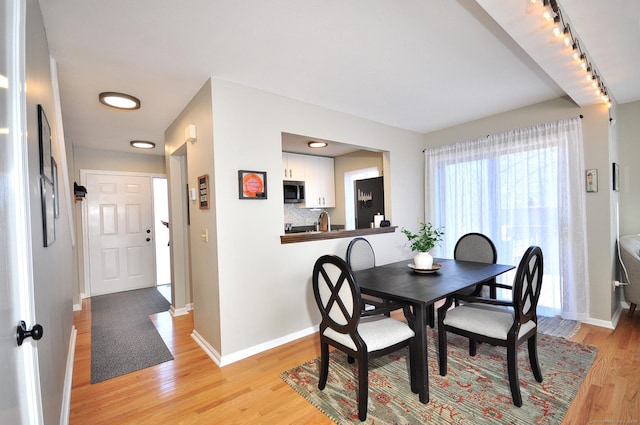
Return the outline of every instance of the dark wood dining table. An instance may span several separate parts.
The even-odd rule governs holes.
[[[411,260],[406,260],[354,272],[362,293],[371,295],[385,299],[407,303],[411,306],[410,324],[413,328],[420,353],[415,366],[416,378],[412,391],[419,394],[420,401],[425,404],[429,401],[428,378],[428,369],[427,328],[428,322],[427,309],[436,302],[461,290],[493,278],[514,268],[510,265],[492,264],[436,258],[433,262],[441,265],[440,269],[432,273],[419,273],[410,269]]]

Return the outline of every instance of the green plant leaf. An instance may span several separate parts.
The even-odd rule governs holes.
[[[426,252],[437,246],[439,246],[442,241],[444,234],[442,227],[435,228],[430,222],[421,222],[419,233],[415,234],[408,230],[403,228],[401,231],[407,238],[412,251]]]

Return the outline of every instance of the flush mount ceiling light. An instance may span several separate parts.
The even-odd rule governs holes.
[[[327,146],[328,144],[325,142],[313,141],[309,141],[308,143],[308,147],[313,148],[323,148]]]
[[[132,110],[139,109],[141,104],[140,100],[133,96],[127,94],[115,92],[103,92],[99,94],[99,101],[106,105],[114,108],[128,110]]]
[[[151,149],[155,148],[155,143],[148,141],[136,140],[130,141],[130,145],[135,148],[144,149]]]

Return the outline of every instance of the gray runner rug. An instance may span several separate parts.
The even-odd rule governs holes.
[[[559,316],[553,317],[538,316],[538,331],[552,336],[565,338],[569,338],[575,334],[580,327],[580,322],[578,321],[563,319]]]
[[[91,298],[91,383],[93,384],[168,361],[174,358],[148,316],[154,314],[168,310],[170,303],[160,294],[155,287],[98,296]]]

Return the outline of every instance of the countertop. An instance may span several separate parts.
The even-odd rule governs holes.
[[[350,230],[333,230],[329,232],[320,232],[312,231],[297,233],[288,233],[284,235],[281,235],[281,244],[305,242],[310,241],[324,240],[342,238],[348,238],[353,237],[387,233],[392,233],[396,231],[397,226],[389,226],[391,227],[369,228]]]

